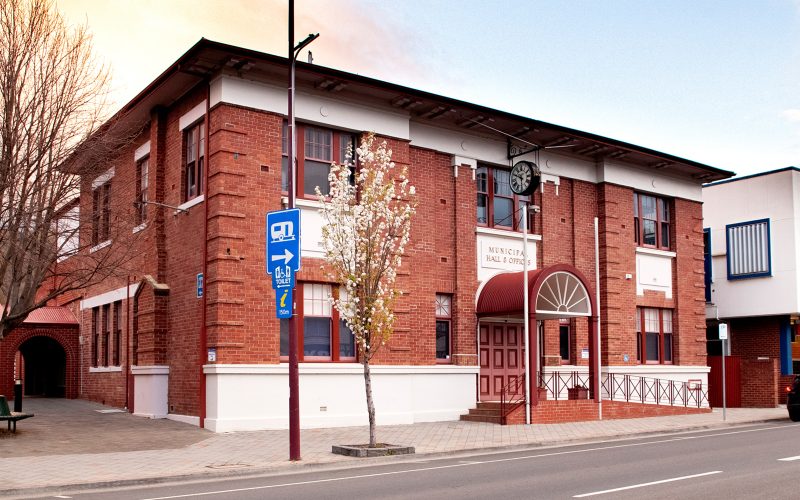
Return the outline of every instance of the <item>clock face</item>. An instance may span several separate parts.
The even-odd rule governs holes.
[[[512,191],[517,194],[523,193],[530,182],[532,177],[530,169],[519,163],[513,168],[510,177],[510,183]]]
[[[539,184],[534,164],[527,161],[520,161],[513,166],[510,175],[510,186],[512,191],[518,195],[529,195],[537,188]]]

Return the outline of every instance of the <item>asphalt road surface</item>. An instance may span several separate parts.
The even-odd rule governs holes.
[[[800,425],[788,421],[728,428],[721,430],[662,435],[645,438],[487,454],[477,454],[431,458],[401,459],[387,464],[254,477],[243,477],[211,481],[74,493],[64,492],[39,498],[112,499],[171,499],[194,498],[219,499],[410,499],[551,499],[576,498],[629,499],[791,499],[800,498]]]

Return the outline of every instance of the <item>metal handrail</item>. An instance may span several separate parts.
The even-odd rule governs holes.
[[[521,375],[512,380],[501,389],[501,406],[500,410],[501,422],[502,425],[506,425],[508,415],[516,408],[524,404],[525,400],[525,393],[524,389],[525,385],[525,379],[524,375]]]
[[[699,407],[708,406],[708,394],[706,389],[700,384],[690,386],[688,382],[668,379],[654,378],[610,372],[603,374],[600,390],[604,400],[632,402],[670,406]],[[568,399],[569,389],[577,387],[590,388],[590,377],[588,373],[576,371],[551,371],[537,373],[538,387],[546,389],[548,398],[553,400]],[[501,389],[501,423],[505,425],[509,414],[516,408],[525,403],[524,378],[521,374]],[[589,393],[589,398],[593,399],[593,394]]]
[[[701,384],[690,386],[688,382],[666,379],[644,377],[626,374],[606,373],[603,379],[602,385],[603,399],[617,401],[646,403],[672,406],[699,407],[708,406],[708,394]]]

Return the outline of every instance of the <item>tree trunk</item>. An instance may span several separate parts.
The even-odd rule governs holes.
[[[368,410],[369,428],[369,447],[373,448],[376,447],[375,411],[371,385],[371,379],[369,363],[367,356],[364,356],[364,360],[362,362],[364,369],[364,374],[366,397]]]

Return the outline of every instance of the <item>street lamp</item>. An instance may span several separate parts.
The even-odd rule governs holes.
[[[288,209],[295,209],[296,149],[294,134],[295,124],[294,108],[295,80],[295,65],[297,56],[301,50],[315,40],[320,34],[310,34],[295,47],[294,40],[294,0],[289,0],[289,19],[288,52],[290,64],[288,87],[288,134],[287,141],[289,148]],[[289,418],[290,440],[290,461],[297,461],[301,459],[300,452],[299,392],[298,346],[297,341],[296,322],[294,312],[294,304],[292,304],[292,316],[288,319],[289,353]],[[292,289],[292,297],[296,296]]]

